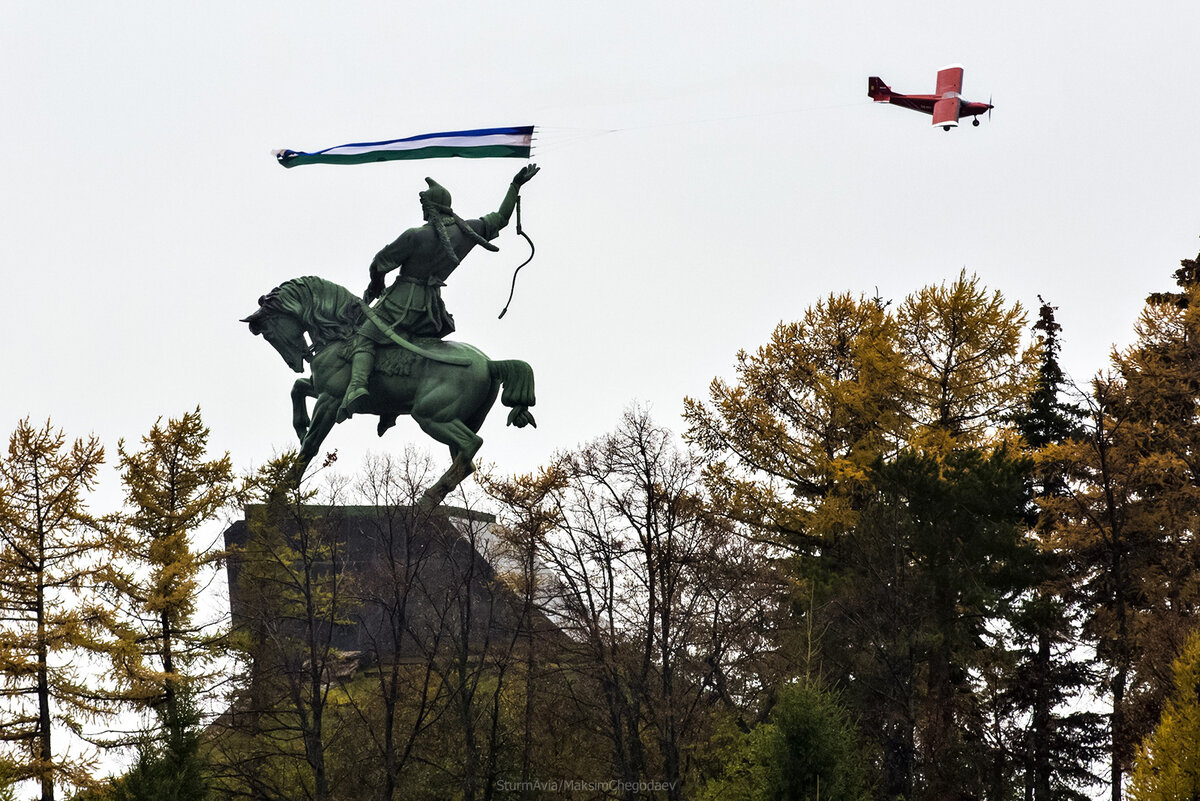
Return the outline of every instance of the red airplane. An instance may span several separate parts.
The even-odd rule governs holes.
[[[868,95],[877,102],[885,102],[932,115],[932,125],[941,126],[947,131],[957,126],[960,117],[973,117],[972,126],[980,125],[978,115],[988,112],[993,108],[992,104],[964,101],[961,96],[963,65],[953,64],[938,70],[935,95],[907,95],[895,93],[878,77],[870,77]]]

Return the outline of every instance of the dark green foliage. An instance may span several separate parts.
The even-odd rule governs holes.
[[[768,722],[734,738],[724,749],[725,758],[719,776],[705,785],[700,797],[708,801],[864,801],[870,796],[867,778],[867,765],[855,726],[836,695],[814,683],[805,681],[788,684],[780,688]]]
[[[137,762],[127,774],[114,782],[105,801],[206,801],[210,796],[206,772],[206,762],[200,753],[199,745],[200,737],[197,725],[197,717],[189,709],[187,713],[191,720],[165,742],[146,740],[139,744]],[[164,730],[173,728],[168,726]]]
[[[1012,722],[1011,739],[1001,745],[1012,776],[1023,774],[1026,797],[1038,801],[1084,801],[1092,796],[1083,791],[1099,781],[1092,768],[1105,753],[1106,717],[1098,712],[1069,708],[1081,695],[1102,682],[1098,669],[1077,654],[1074,614],[1064,601],[1041,589],[1022,603],[1012,618],[1013,668],[1003,679],[1002,704],[1008,720]]]
[[[1064,401],[1062,396],[1067,380],[1058,361],[1061,345],[1059,338],[1061,327],[1055,320],[1055,308],[1042,299],[1038,321],[1033,327],[1041,342],[1041,357],[1035,387],[1028,397],[1025,406],[1012,415],[1011,420],[1030,448],[1037,449],[1049,444],[1062,442],[1080,432],[1084,412],[1076,405]],[[1053,491],[1054,487],[1046,487],[1047,491]]]
[[[896,534],[903,537],[913,581],[917,616],[909,625],[911,653],[921,670],[924,685],[917,704],[917,774],[928,798],[943,798],[965,789],[982,796],[988,762],[981,716],[973,697],[972,677],[990,658],[988,622],[1005,618],[1010,602],[1030,584],[1032,553],[1021,538],[1021,521],[1026,502],[1027,460],[1004,449],[988,453],[965,448],[940,459],[908,452],[877,470],[882,502],[896,509]]]
[[[776,734],[764,740],[762,754],[767,791],[765,798],[781,801],[804,801],[819,799],[826,801],[858,801],[867,797],[866,770],[854,727],[847,713],[834,695],[812,684],[800,683],[783,687],[770,717]]]
[[[1010,622],[1011,649],[1000,683],[999,713],[1005,716],[1009,726],[993,757],[997,776],[1023,774],[1025,796],[1033,801],[1087,798],[1082,789],[1099,781],[1090,768],[1103,752],[1105,722],[1102,715],[1085,711],[1063,712],[1064,707],[1102,680],[1092,664],[1078,655],[1078,610],[1069,603],[1070,588],[1064,580],[1064,557],[1049,546],[1056,518],[1043,512],[1042,502],[1065,495],[1066,479],[1054,463],[1035,459],[1029,478],[1032,488],[1027,518],[1031,538],[1038,546],[1035,564],[1035,587],[1015,606]],[[1084,411],[1062,398],[1067,380],[1057,360],[1061,345],[1054,307],[1042,300],[1036,330],[1043,350],[1036,385],[1023,408],[1011,417],[1029,452],[1064,443],[1082,434]]]
[[[179,716],[173,725],[165,721],[160,724],[160,739],[147,734],[137,743],[137,760],[123,776],[110,779],[104,784],[72,796],[72,801],[208,801],[211,797],[207,761],[201,752],[201,736],[200,717],[189,695],[185,693],[178,698],[175,713]],[[7,798],[0,790],[0,800]]]
[[[965,447],[940,457],[908,451],[876,464],[872,478],[878,495],[863,512],[843,551],[853,556],[831,586],[827,612],[839,622],[824,633],[821,645],[827,670],[845,686],[845,701],[860,720],[860,729],[875,766],[879,798],[940,798],[964,788],[981,796],[988,781],[985,717],[976,696],[980,672],[990,663],[994,646],[991,623],[1008,615],[1012,601],[1030,586],[1034,553],[1022,539],[1028,460],[1005,448],[988,452]]]
[[[916,567],[924,572],[935,597],[931,601],[945,603],[944,613],[954,614],[950,607],[956,607],[959,617],[966,619],[980,613],[999,612],[1001,600],[1012,597],[1028,578],[1033,554],[1022,540],[1019,526],[1027,501],[1025,478],[1031,463],[1024,457],[1004,448],[989,452],[972,448],[955,451],[941,458],[909,451],[876,466],[876,483],[880,492],[880,502],[903,510],[904,531]]]

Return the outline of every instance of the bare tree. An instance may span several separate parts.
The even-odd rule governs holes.
[[[689,771],[684,757],[707,738],[711,705],[722,704],[743,711],[758,701],[756,673],[771,660],[763,617],[776,607],[779,586],[762,573],[767,560],[714,513],[704,501],[698,458],[677,449],[672,435],[637,409],[627,412],[616,432],[561,457],[543,475],[493,483],[492,491],[538,551],[550,575],[540,600],[540,609],[566,633],[567,660],[573,673],[571,701],[610,744],[612,766],[622,797],[632,798],[646,782],[661,783],[670,799],[682,798]]]
[[[259,476],[263,503],[250,507],[243,542],[232,548],[241,603],[233,611],[239,629],[248,685],[223,722],[234,725],[228,736],[216,738],[223,791],[233,796],[267,800],[304,798],[325,801],[333,797],[328,754],[343,722],[332,707],[331,696],[340,674],[355,668],[347,665],[346,654],[335,646],[338,629],[350,624],[354,603],[346,590],[345,545],[338,536],[340,524],[337,500],[343,488],[331,483],[325,495],[326,505],[311,505],[315,493],[298,490],[287,481],[291,458],[288,454],[265,467]]]

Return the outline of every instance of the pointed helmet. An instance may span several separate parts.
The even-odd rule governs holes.
[[[421,194],[424,201],[444,211],[450,210],[451,204],[451,195],[446,189],[431,178],[428,177],[425,179],[430,188]]]

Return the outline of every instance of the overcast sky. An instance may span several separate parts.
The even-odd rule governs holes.
[[[477,3],[7,2],[0,23],[0,256],[5,278],[0,307],[5,353],[0,434],[22,418],[51,419],[73,436],[95,432],[107,445],[141,436],[155,420],[201,406],[214,440],[243,470],[292,445],[288,391],[295,377],[271,348],[240,322],[262,294],[288,278],[315,273],[361,293],[373,254],[421,217],[416,195],[430,174],[451,190],[459,214],[473,217],[496,208],[520,160],[446,160],[282,169],[270,154],[461,128],[539,125],[538,175],[524,192],[524,223],[538,248],[504,320],[496,320],[527,247],[510,228],[499,238],[500,253],[472,252],[443,291],[461,338],[496,358],[524,358],[538,374],[537,431],[506,429],[499,407],[484,428],[481,458],[507,472],[534,470],[554,454],[608,431],[633,400],[650,405],[659,421],[678,430],[683,396],[703,396],[713,376],[731,377],[736,351],[764,344],[774,326],[834,291],[899,299],[925,285],[951,280],[964,268],[1035,313],[1039,293],[1060,308],[1066,368],[1080,382],[1104,367],[1112,344],[1126,344],[1146,293],[1171,288],[1171,271],[1200,248],[1200,103],[1195,102],[1197,3],[1035,2],[931,2],[575,3],[562,1]],[[867,99],[867,76],[880,75],[898,92],[931,93],[937,68],[956,61],[965,65],[964,96],[996,104],[993,119],[945,133],[921,115]],[[368,449],[400,451],[405,441],[428,443],[410,420],[377,441],[372,419],[361,417],[335,428],[326,443],[352,471]]]

